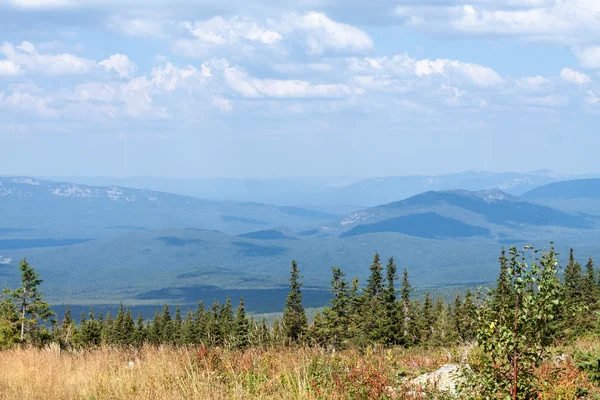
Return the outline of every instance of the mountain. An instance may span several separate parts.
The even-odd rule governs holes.
[[[475,191],[475,192],[463,190],[441,191],[431,191],[399,201],[353,213],[341,221],[340,225],[343,230],[342,236],[351,236],[375,232],[397,232],[427,238],[459,238],[494,235],[500,238],[508,235],[519,237],[520,233],[527,232],[523,227],[527,227],[529,231],[539,227],[557,227],[581,230],[593,228],[594,223],[583,217],[526,201],[497,189]]]
[[[157,190],[202,198],[245,202],[249,201],[289,206],[309,206],[325,213],[344,214],[356,211],[361,208],[384,204],[432,190],[438,191],[460,188],[473,191],[487,189],[498,188],[514,195],[519,195],[538,186],[561,180],[575,178],[575,176],[562,175],[546,170],[523,173],[466,172],[440,175],[429,175],[397,176],[356,179],[342,177],[322,178],[266,179],[174,179],[143,177],[137,178],[96,178],[70,177],[69,181],[85,184],[109,186],[124,186]]]
[[[550,183],[531,190],[523,194],[521,197],[525,199],[534,200],[567,199],[587,198],[592,199],[600,199],[600,179],[578,179],[576,180],[572,180]]]
[[[239,203],[227,201],[205,200],[192,197],[141,189],[136,189],[113,186],[103,187],[39,180],[26,177],[0,177],[0,239],[85,239],[116,235],[124,232],[171,228],[197,228],[217,230],[233,234],[239,234],[276,226],[284,226],[294,229],[310,228],[316,224],[338,219],[336,215],[300,208],[283,207],[254,203]]]

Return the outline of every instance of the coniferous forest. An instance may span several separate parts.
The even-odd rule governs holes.
[[[0,356],[16,351],[53,351],[61,357],[110,351],[138,354],[158,349],[214,357],[230,354],[279,355],[286,351],[290,357],[305,357],[312,352],[319,355],[308,366],[318,369],[314,362],[333,362],[350,354],[358,356],[358,363],[383,355],[394,371],[385,384],[363,381],[365,392],[356,394],[355,398],[394,398],[417,371],[407,372],[408,367],[396,364],[409,353],[421,360],[444,352],[447,360],[462,365],[455,390],[451,393],[424,388],[409,393],[451,396],[459,398],[535,398],[566,370],[579,380],[574,387],[565,389],[566,398],[586,397],[599,392],[600,334],[600,277],[591,258],[583,267],[576,259],[572,248],[565,268],[560,266],[553,246],[543,251],[527,246],[501,251],[498,259],[499,271],[495,287],[459,294],[449,303],[426,294],[422,301],[413,300],[408,269],[399,271],[392,256],[385,262],[378,253],[374,255],[367,282],[348,278],[340,268],[332,267],[331,302],[309,321],[302,304],[302,277],[300,265],[292,261],[289,292],[282,317],[269,324],[265,318],[258,320],[246,313],[243,297],[234,305],[229,298],[224,304],[214,303],[207,306],[200,301],[196,308],[183,310],[166,304],[150,321],[132,314],[131,309],[122,305],[116,315],[89,312],[75,317],[68,308],[62,317],[54,315],[41,292],[43,281],[26,259],[20,262],[21,285],[13,289],[4,287],[0,300]],[[572,354],[561,354],[565,362],[545,372],[560,346],[575,346]],[[390,367],[370,365],[380,373]],[[338,371],[348,379],[365,379]],[[582,340],[587,340],[584,345],[576,346]]]

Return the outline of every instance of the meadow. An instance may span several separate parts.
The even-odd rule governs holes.
[[[15,348],[0,352],[0,399],[47,399],[64,400],[87,399],[346,399],[453,399],[451,395],[437,393],[434,388],[420,389],[409,383],[411,379],[421,374],[433,371],[446,363],[468,361],[474,370],[478,367],[478,349],[465,345],[449,348],[397,348],[370,347],[363,350],[353,349],[331,352],[322,348],[302,346],[294,347],[281,346],[235,350],[225,348],[148,346],[139,349],[105,348],[61,352],[57,347],[35,348]],[[596,338],[583,338],[567,346],[552,348],[553,355],[566,354],[561,365],[555,365],[554,357],[547,360],[535,371],[542,384],[538,398],[552,400],[583,398],[600,398],[600,389],[594,381],[597,376],[585,371],[585,360],[600,354],[600,340]]]

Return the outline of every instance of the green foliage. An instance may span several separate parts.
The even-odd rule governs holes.
[[[290,341],[297,342],[301,339],[307,328],[307,318],[302,303],[302,294],[300,289],[302,285],[300,281],[301,277],[296,263],[294,260],[292,263],[290,278],[290,291],[287,298],[282,321],[286,336]]]
[[[551,325],[561,310],[561,286],[557,276],[558,262],[553,248],[529,265],[525,261],[525,253],[514,248],[510,248],[511,257],[507,271],[508,290],[514,295],[514,303],[498,309],[495,305],[493,292],[484,297],[477,311],[478,322],[477,335],[478,342],[484,355],[484,360],[480,369],[470,381],[470,388],[485,398],[494,398],[500,393],[510,394],[512,399],[532,399],[538,390],[534,371],[546,354],[551,333]]]

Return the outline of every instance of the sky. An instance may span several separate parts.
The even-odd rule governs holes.
[[[274,178],[318,176],[346,176],[359,177],[449,173],[470,170],[522,172],[543,169],[572,174],[600,172],[600,0],[591,0],[167,0],[0,0],[0,175],[67,176],[111,176]]]

